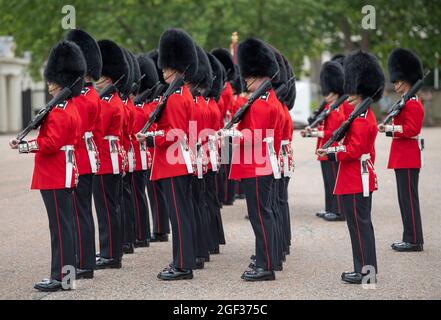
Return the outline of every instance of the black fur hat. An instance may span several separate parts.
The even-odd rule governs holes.
[[[281,54],[277,49],[273,48],[272,48],[276,58],[279,68],[279,73],[277,77],[272,81],[274,89],[277,89],[288,81],[288,77],[286,68],[285,63]],[[285,94],[284,92],[283,95]]]
[[[246,90],[246,84],[240,74],[239,68],[238,65],[235,65],[236,71],[236,75],[234,80],[230,82],[234,93],[238,95],[242,93]]]
[[[130,54],[128,50],[124,48],[121,48],[124,54],[124,56],[129,66],[127,75],[124,80],[124,84],[120,92],[123,96],[127,97],[129,95],[130,91],[131,88],[134,81],[134,66]]]
[[[389,57],[388,62],[388,68],[391,82],[401,81],[405,81],[412,85],[416,83],[419,80],[423,78],[423,68],[421,60],[414,53],[407,49],[398,48],[393,50]]]
[[[185,73],[185,78],[190,79],[194,77],[197,72],[198,64],[197,51],[193,40],[188,33],[181,29],[176,29],[172,28],[165,31],[160,38],[159,46],[158,67],[161,69],[170,68],[182,73]]]
[[[142,54],[137,57],[137,59],[140,67],[141,75],[145,75],[144,79],[141,82],[140,92],[150,89],[155,86],[158,82],[159,80],[157,70],[157,68],[153,60],[146,54]]]
[[[211,53],[219,60],[224,67],[226,71],[227,75],[227,81],[233,81],[236,77],[236,70],[232,55],[231,54],[227,49],[221,48],[215,48],[217,49],[213,49]]]
[[[296,90],[296,85],[295,80],[289,88],[289,90],[284,98],[284,102],[290,111],[293,108],[295,103],[297,91]],[[295,79],[295,75],[293,71],[292,67],[288,60],[287,61],[286,57],[282,56],[284,60],[287,72],[288,80],[289,80],[294,77]]]
[[[163,74],[162,70],[158,67],[158,62],[159,54],[158,49],[154,49],[147,53],[147,55],[151,58],[154,63],[157,73],[159,80],[163,85],[166,85],[165,79],[163,78]]]
[[[206,54],[209,60],[211,67],[213,76],[213,80],[209,96],[214,98],[217,102],[219,100],[223,90],[224,84],[224,77],[222,68],[223,68],[221,63],[213,54],[206,52]]]
[[[101,51],[103,63],[102,75],[110,78],[114,83],[124,75],[126,77],[118,84],[118,89],[122,89],[127,81],[129,69],[128,63],[121,48],[117,44],[110,40],[101,40],[97,42]]]
[[[188,79],[191,84],[196,85],[202,89],[211,88],[213,80],[213,73],[211,65],[209,59],[207,55],[203,49],[196,45],[196,48],[198,60],[198,69],[196,73],[193,77],[189,77]]]
[[[49,55],[47,63],[44,72],[44,77],[47,82],[54,83],[64,88],[69,87],[79,78],[82,79],[72,89],[72,97],[79,96],[84,85],[84,78],[87,69],[87,65],[81,49],[73,42],[69,41],[61,41],[53,47]]]
[[[243,78],[254,77],[268,77],[273,78],[279,70],[278,64],[274,54],[267,44],[258,39],[250,38],[238,44],[238,62],[241,74]]]
[[[134,83],[139,81],[142,75],[141,73],[140,66],[137,59],[133,53],[129,51],[130,56],[133,63],[133,79],[134,77],[133,81]],[[139,93],[139,88],[138,91],[134,92],[132,92],[130,93],[135,95]]]
[[[344,54],[340,53],[335,55],[331,58],[331,62],[332,61],[339,63],[342,67],[344,64],[344,60],[346,56]]]
[[[66,40],[71,41],[77,44],[81,49],[87,64],[87,70],[86,75],[90,76],[93,80],[97,81],[101,77],[102,67],[103,63],[100,49],[95,39],[86,32],[77,28],[76,30],[71,30],[66,36]]]
[[[335,61],[329,61],[324,63],[321,70],[320,75],[320,83],[322,95],[326,96],[332,92],[339,95],[339,96],[343,95],[344,91],[343,89],[344,85],[344,73],[342,65]]]
[[[373,97],[374,101],[378,101],[382,96],[385,84],[385,77],[377,59],[373,54],[358,50],[347,56],[344,62],[344,75],[345,79],[344,84],[344,93],[360,95],[364,99],[374,95],[378,90],[378,93]]]

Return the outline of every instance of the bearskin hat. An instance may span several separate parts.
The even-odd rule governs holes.
[[[204,89],[211,88],[213,80],[213,73],[211,65],[208,57],[204,50],[200,47],[196,45],[196,48],[198,60],[198,69],[196,73],[193,77],[188,78],[189,82],[199,87]]]
[[[238,95],[246,91],[246,84],[243,78],[241,77],[238,65],[235,65],[236,73],[235,71],[235,76],[234,80],[230,82],[233,90],[234,94]]]
[[[221,62],[212,54],[208,52],[206,52],[212,71],[212,83],[210,92],[208,96],[212,97],[217,101],[219,100],[223,90],[224,84],[224,78]]]
[[[158,67],[161,69],[170,68],[182,73],[185,73],[185,80],[190,79],[194,77],[197,72],[198,66],[198,59],[195,44],[193,40],[188,33],[181,29],[176,29],[172,28],[165,31],[161,36],[159,44]]]
[[[86,75],[91,77],[93,80],[97,81],[101,77],[102,67],[103,63],[100,49],[95,39],[86,32],[77,28],[76,30],[71,30],[66,36],[66,40],[71,41],[77,44],[80,48],[83,54],[87,64],[87,70]]]
[[[360,95],[363,99],[371,97],[377,102],[382,96],[385,84],[385,77],[377,59],[373,54],[358,50],[352,53],[345,58],[344,65],[344,93],[351,94]]]
[[[256,77],[269,77],[271,78],[275,76],[279,70],[278,64],[274,53],[269,46],[259,39],[249,38],[239,44],[237,49],[238,55],[238,62],[241,74],[243,78]]]
[[[284,102],[290,111],[293,108],[295,103],[297,91],[296,90],[296,85],[295,80],[294,81],[288,89],[288,91],[284,99]],[[284,60],[286,69],[287,71],[288,80],[289,80],[294,77],[295,79],[295,74],[294,73],[291,65],[287,59],[283,56],[282,56]]]
[[[343,88],[344,84],[344,73],[342,65],[334,61],[330,61],[323,64],[320,74],[320,83],[322,95],[325,96],[329,95],[331,92],[339,95],[340,97],[344,92]]]
[[[345,57],[347,57],[344,54],[340,53],[335,55],[331,58],[331,62],[332,61],[339,63],[342,67],[343,66]]]
[[[158,62],[159,54],[158,49],[155,49],[150,51],[146,54],[150,57],[154,63],[157,73],[159,80],[163,85],[166,85],[165,79],[163,78],[163,74],[162,70],[158,67]]]
[[[224,67],[226,71],[227,81],[233,81],[236,77],[236,70],[232,55],[231,54],[227,49],[221,48],[215,48],[217,49],[213,49],[211,53],[219,60]]]
[[[123,51],[117,44],[110,40],[101,40],[97,42],[101,51],[103,63],[102,75],[110,78],[114,82],[118,81],[124,74],[125,78],[118,84],[118,89],[124,88],[126,82],[128,77],[129,67],[128,62],[125,57]]]
[[[130,56],[133,64],[133,81],[134,83],[139,81],[142,75],[141,72],[139,64],[137,59],[133,53],[129,51]],[[137,92],[132,92],[130,93],[135,95],[139,93],[139,88]]]
[[[121,48],[128,65],[128,71],[127,75],[124,79],[124,84],[121,90],[120,91],[123,96],[127,97],[130,93],[131,88],[134,81],[134,65],[129,52],[126,48]]]
[[[287,71],[286,68],[285,63],[281,54],[277,49],[273,48],[272,48],[276,58],[279,68],[279,72],[278,76],[274,79],[272,83],[274,88],[277,89],[288,81]],[[286,92],[282,92],[284,93],[281,93],[281,96],[285,96]]]
[[[86,74],[87,66],[85,59],[81,50],[74,42],[68,41],[61,41],[52,48],[44,72],[44,77],[47,82],[54,83],[64,88],[73,85],[78,78],[82,78],[72,89],[72,97],[79,96],[84,85],[84,78]]]
[[[159,80],[157,70],[157,68],[153,60],[146,54],[142,54],[137,57],[141,73],[141,76],[145,75],[144,79],[141,81],[140,92],[153,88],[158,82]]]
[[[388,68],[391,82],[395,82],[400,80],[405,81],[412,85],[416,83],[419,80],[423,78],[423,68],[422,63],[418,56],[409,50],[401,48],[393,50],[389,57],[388,62]]]

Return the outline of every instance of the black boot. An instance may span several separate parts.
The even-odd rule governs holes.
[[[108,269],[118,269],[122,268],[122,266],[121,259],[109,259],[102,257],[101,257],[96,261],[96,265],[95,269],[97,270]]]
[[[183,280],[188,280],[193,279],[193,274],[192,270],[188,269],[189,270],[183,269],[179,269],[174,267],[165,268],[165,269],[157,275],[158,279],[166,281]]]
[[[391,245],[391,246],[393,250],[400,252],[418,252],[423,251],[423,245],[421,244],[414,244],[406,242],[397,242]]]
[[[246,281],[268,281],[275,280],[275,275],[274,271],[268,271],[266,270],[261,268],[255,267],[254,269],[248,270],[244,272],[241,278]]]
[[[151,239],[150,238],[150,242],[168,242],[168,234],[164,234],[154,233]]]

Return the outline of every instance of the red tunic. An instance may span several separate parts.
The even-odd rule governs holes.
[[[173,177],[189,175],[180,146],[179,139],[188,134],[189,128],[189,123],[192,118],[192,114],[194,107],[194,100],[188,88],[184,86],[172,95],[170,96],[164,109],[161,118],[157,124],[157,130],[163,130],[166,137],[154,137],[155,149],[151,177],[152,181]]]
[[[369,180],[369,191],[372,192],[378,189],[377,178],[374,167],[375,157],[375,140],[378,132],[377,123],[374,113],[369,108],[366,113],[354,120],[344,139],[343,144],[346,148],[346,152],[338,152],[335,159],[340,162],[334,193],[335,195],[355,194],[362,193],[363,189],[361,171],[361,159],[362,155],[369,154],[372,160],[368,160]]]
[[[232,116],[233,115],[234,101],[233,94],[233,90],[230,83],[228,82],[227,82],[223,91],[221,95],[222,101],[221,99],[221,103],[219,106],[221,107],[222,119],[225,119]]]
[[[66,152],[60,149],[66,146],[75,146],[80,138],[81,126],[81,119],[76,105],[73,100],[69,100],[56,106],[49,114],[40,128],[38,136],[35,140],[30,140],[29,143],[37,143],[38,148],[35,152],[34,168],[31,189],[36,190],[46,190],[72,188],[76,186],[78,172],[75,166],[72,167],[72,171],[68,174],[67,169]],[[67,179],[69,174],[72,179]]]
[[[291,142],[293,139],[293,135],[294,127],[291,115],[289,111],[287,106],[284,103],[283,105],[282,103],[283,107],[284,126],[283,129],[282,140],[287,140]]]
[[[92,85],[87,85],[82,91],[80,96],[73,98],[74,103],[77,107],[79,115],[81,119],[82,126],[81,127],[80,138],[75,148],[75,152],[76,164],[80,175],[87,175],[92,173],[92,169],[86,144],[84,137],[86,132],[90,132],[95,136],[97,128],[101,126],[100,103],[100,98],[98,93]]]
[[[122,102],[124,106],[123,119],[122,144],[127,157],[128,157],[130,151],[133,152],[133,157],[135,157],[134,150],[133,142],[132,142],[134,121],[134,106],[132,101],[130,98]],[[130,168],[128,164],[124,168],[127,173]],[[129,158],[126,159],[129,161]]]
[[[124,108],[123,103],[117,94],[113,94],[107,97],[106,97],[101,100],[101,116],[102,124],[95,137],[95,142],[97,143],[100,155],[100,169],[97,175],[114,174],[110,152],[110,146],[108,137],[113,136],[118,137],[119,141],[115,144],[119,151],[118,154],[118,168],[121,174],[122,163],[121,146],[122,137],[123,117]]]
[[[278,108],[279,102],[274,91],[270,90],[253,103],[248,110],[239,124],[237,129],[242,132],[244,138],[240,138],[240,143],[233,146],[232,164],[230,174],[230,179],[235,180],[271,175],[273,172],[267,152],[267,147],[263,140],[267,137],[273,136],[271,130],[274,135],[274,130],[277,120],[278,114]],[[233,144],[235,144],[237,138],[233,138]]]
[[[343,107],[342,110],[343,110],[344,120],[347,120],[353,111],[354,110],[354,106],[349,103],[346,101],[345,101],[340,108]]]
[[[325,137],[317,139],[317,149],[321,148],[331,137],[334,131],[338,129],[345,120],[344,107],[340,105],[340,107],[331,112],[328,116],[325,121],[324,120],[318,128],[317,127],[318,131],[323,131]],[[327,161],[329,157],[325,156],[316,158],[320,161]],[[327,104],[324,110],[328,110],[331,106]],[[339,144],[336,142],[331,146],[336,146]]]
[[[403,129],[403,133],[399,133],[397,132],[393,133],[393,138],[391,146],[388,167],[390,169],[410,169],[421,168],[421,153],[418,142],[416,138],[420,135],[422,127],[424,115],[424,109],[422,104],[418,98],[414,97],[413,99],[409,100],[401,111],[393,120],[393,125],[401,125]]]
[[[133,106],[133,123],[132,140],[135,156],[135,161],[136,165],[135,167],[135,171],[143,171],[142,165],[141,154],[140,144],[136,138],[136,134],[141,131],[144,126],[148,120],[148,115],[145,109],[147,108],[147,104],[143,103],[139,104]],[[148,159],[143,159],[146,160]]]

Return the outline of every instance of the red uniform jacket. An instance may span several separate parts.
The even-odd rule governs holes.
[[[267,154],[267,148],[266,143],[262,140],[271,135],[266,135],[270,132],[266,129],[274,130],[279,114],[278,109],[279,102],[274,91],[270,90],[253,103],[248,110],[239,124],[237,129],[242,131],[243,137],[240,139],[240,143],[233,146],[232,164],[230,174],[230,179],[235,180],[271,175],[273,173],[269,158]],[[233,138],[233,145],[239,139]]]
[[[284,121],[283,132],[282,136],[282,140],[287,140],[291,142],[293,139],[293,135],[294,127],[291,115],[289,111],[287,106],[285,104],[281,104],[283,105]]]
[[[130,152],[134,153],[131,155],[135,158],[133,142],[132,139],[133,135],[134,117],[134,106],[132,101],[130,98],[122,102],[124,106],[123,119],[122,142],[125,154],[128,158]],[[129,170],[129,165],[127,164],[124,169],[127,173]],[[126,159],[129,161],[129,158]]]
[[[393,135],[388,166],[389,169],[408,169],[421,168],[421,153],[418,142],[416,138],[420,135],[422,127],[424,115],[424,111],[423,106],[417,96],[409,100],[401,111],[393,120],[393,125],[402,125],[403,133],[394,132]]]
[[[355,107],[346,101],[338,108],[342,108],[344,117],[344,120],[347,120],[353,111]]]
[[[245,97],[240,96],[236,95],[235,97],[234,95],[234,102],[232,111],[232,115],[233,115],[247,102],[247,98]]]
[[[324,138],[317,138],[317,149],[321,148],[331,137],[334,131],[338,129],[345,120],[345,115],[344,106],[340,106],[339,108],[331,112],[324,122],[318,127],[318,131],[323,131],[324,135]],[[329,157],[325,156],[316,158],[320,161],[327,161]],[[325,106],[325,110],[328,110],[330,107],[329,103]],[[336,146],[339,144],[336,142],[331,146]]]
[[[157,124],[157,130],[163,130],[166,137],[155,137],[154,141],[155,145],[155,150],[151,175],[151,180],[155,181],[166,178],[189,175],[180,146],[179,139],[182,139],[184,135],[188,135],[189,127],[189,123],[192,118],[192,114],[194,107],[194,100],[188,88],[184,86],[169,97],[166,106],[163,111],[161,118]]]
[[[100,128],[97,132],[95,142],[97,143],[100,155],[100,169],[97,175],[114,174],[110,151],[111,151],[109,140],[108,140],[110,136],[118,137],[119,141],[115,143],[118,150],[118,165],[119,173],[122,173],[122,159],[121,144],[122,138],[123,116],[124,108],[123,103],[117,93],[109,96],[102,99],[100,104],[101,112],[101,117],[102,123]]]
[[[135,171],[143,171],[142,165],[141,154],[140,144],[136,138],[136,134],[141,131],[145,124],[147,123],[149,115],[145,110],[148,106],[147,104],[143,103],[141,104],[134,105],[133,110],[133,123],[132,140],[135,156],[135,161],[136,165],[135,167]],[[146,157],[145,161],[149,160]]]
[[[35,154],[34,168],[31,189],[36,190],[46,190],[72,188],[76,187],[78,173],[75,164],[68,173],[66,152],[60,149],[66,146],[74,147],[77,144],[80,137],[81,125],[81,119],[76,106],[72,99],[58,105],[51,111],[42,125],[36,139],[28,141],[31,144],[37,144],[37,150],[34,150]],[[72,156],[74,161],[74,154]]]
[[[207,127],[211,132],[208,134],[215,135],[218,130],[222,129],[223,125],[223,123],[221,113],[217,103],[214,98],[210,98],[208,106],[209,114],[209,119]],[[209,150],[207,146],[206,150],[206,154],[208,159],[210,159],[209,154]],[[208,166],[208,170],[212,170],[212,166],[211,162],[209,162]],[[222,127],[221,125],[222,122]]]
[[[80,138],[75,148],[75,155],[77,167],[80,175],[87,175],[92,173],[91,165],[85,139],[84,137],[86,132],[90,132],[95,136],[98,129],[101,125],[100,102],[100,98],[98,93],[90,83],[84,87],[80,96],[73,98],[74,103],[77,107],[79,115],[81,119],[82,126],[81,127]]]
[[[340,164],[335,187],[334,194],[338,195],[363,193],[363,189],[361,171],[361,163],[360,158],[365,154],[370,154],[372,160],[368,160],[369,180],[369,191],[372,192],[378,189],[377,179],[374,167],[375,157],[375,140],[378,132],[377,123],[374,113],[369,109],[365,114],[355,119],[345,137],[343,143],[346,149],[346,152],[337,152],[336,159]]]
[[[230,118],[233,114],[233,104],[234,106],[233,90],[230,83],[226,81],[226,84],[221,96],[222,100],[222,104],[220,104],[222,116],[222,120],[228,118],[228,113],[230,116]]]

